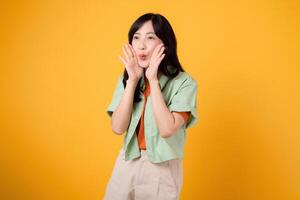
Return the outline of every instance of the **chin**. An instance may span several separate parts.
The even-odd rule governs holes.
[[[139,66],[143,68],[148,68],[149,64],[150,63],[141,62],[140,61]]]

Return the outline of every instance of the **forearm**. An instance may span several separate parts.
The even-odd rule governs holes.
[[[116,109],[113,113],[112,118],[112,128],[114,132],[118,134],[122,134],[127,130],[130,120],[132,112],[133,101],[135,89],[136,89],[137,81],[132,81],[128,79],[127,82],[125,89],[122,95],[120,103]]]
[[[153,111],[155,120],[161,136],[163,137],[167,137],[171,135],[172,134],[175,121],[174,117],[167,107],[164,101],[163,95],[162,95],[158,80],[153,80],[155,81],[149,81],[151,90],[151,94],[150,94],[152,106]]]

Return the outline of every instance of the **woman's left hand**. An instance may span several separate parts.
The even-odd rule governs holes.
[[[163,44],[164,43],[161,43],[155,48],[152,54],[150,61],[149,66],[146,70],[145,75],[149,81],[154,80],[158,80],[157,74],[158,72],[158,68],[161,62],[165,55],[164,52],[163,54],[165,48]]]

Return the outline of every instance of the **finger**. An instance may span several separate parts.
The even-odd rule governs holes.
[[[160,52],[161,49],[163,44],[159,44],[155,49],[153,53],[153,56],[156,58],[160,56],[159,52]]]
[[[133,58],[137,57],[136,53],[132,46],[132,45],[129,44],[128,46],[132,54],[132,56]]]
[[[123,63],[125,66],[127,63],[121,55],[118,55],[119,58]]]
[[[157,49],[158,49],[156,53],[155,55],[154,53],[154,57],[157,59],[160,59],[161,54],[163,53],[164,47],[160,45],[159,46]]]
[[[166,54],[162,54],[159,58],[160,61],[164,58]]]
[[[133,54],[130,48],[128,43],[126,43],[125,47],[127,51],[129,58],[132,58],[133,56]]]
[[[160,62],[161,62],[161,61],[165,56],[164,52],[163,54],[161,54],[157,55],[157,61]]]
[[[165,47],[163,46],[162,46],[159,51],[158,53],[159,57],[164,51]]]
[[[138,57],[136,52],[133,48],[132,45],[129,45],[129,47],[130,47],[132,51],[134,56],[133,57],[136,62],[138,62]]]
[[[159,44],[156,48],[154,52],[155,52],[155,55],[158,55],[160,51],[163,46],[163,43]]]
[[[156,55],[159,50],[159,49],[161,45],[162,44],[160,44],[156,46],[153,52],[154,55]]]
[[[129,60],[129,56],[125,47],[125,45],[123,45],[122,48],[123,52],[125,55],[127,60]]]

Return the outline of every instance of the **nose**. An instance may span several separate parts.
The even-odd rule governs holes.
[[[146,47],[145,43],[143,42],[145,41],[140,41],[138,45],[138,49],[140,50],[144,50]]]

